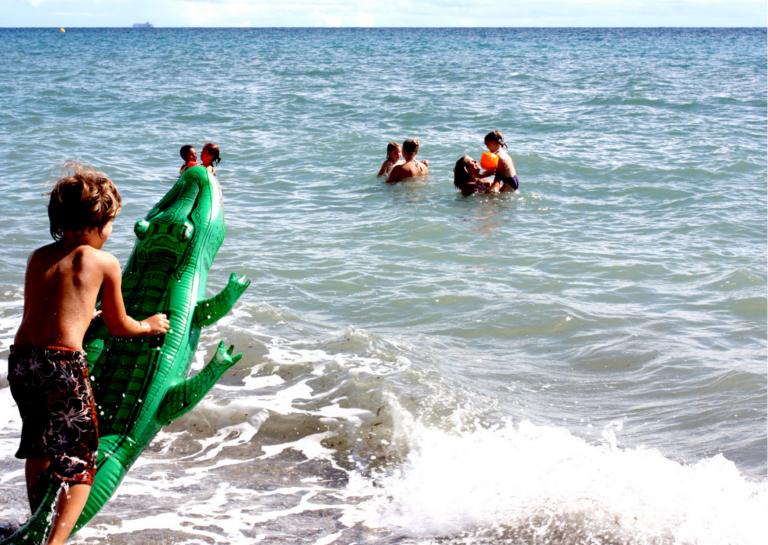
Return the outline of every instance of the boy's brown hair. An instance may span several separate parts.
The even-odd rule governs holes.
[[[406,140],[403,144],[403,152],[410,154],[414,154],[418,153],[419,148],[420,144],[420,140],[418,137],[414,139],[410,139]]]
[[[64,165],[64,176],[57,181],[51,193],[48,208],[51,236],[57,241],[62,239],[66,231],[71,229],[74,234],[81,234],[93,228],[98,229],[99,234],[108,222],[114,220],[122,206],[121,196],[112,181],[102,172],[97,171],[89,166],[80,164],[74,161],[67,161]]]

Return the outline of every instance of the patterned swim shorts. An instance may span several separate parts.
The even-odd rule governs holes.
[[[55,347],[42,348],[12,345],[8,362],[8,380],[23,421],[21,443],[16,458],[48,458],[51,463],[48,471],[53,482],[63,482],[69,485],[84,484],[93,485],[98,447],[97,421],[93,395],[89,379],[85,352]]]

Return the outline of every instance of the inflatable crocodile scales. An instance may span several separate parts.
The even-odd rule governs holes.
[[[140,320],[160,312],[169,312],[170,328],[164,337],[121,338],[110,335],[100,319],[89,331],[83,344],[87,352],[98,415],[99,448],[95,481],[87,503],[75,527],[75,532],[89,521],[113,494],[131,466],[151,441],[161,427],[191,410],[225,372],[241,358],[241,353],[232,357],[232,347],[226,350],[222,341],[214,357],[199,374],[187,379],[202,327],[211,325],[228,313],[250,282],[233,274],[222,292],[209,299],[204,299],[208,272],[225,235],[225,225],[220,188],[216,178],[200,165],[187,170],[164,198],[135,227],[137,240],[123,274],[122,291],[128,314]],[[0,545],[44,543],[49,532],[52,516],[61,487],[50,484],[40,507],[26,525]]]

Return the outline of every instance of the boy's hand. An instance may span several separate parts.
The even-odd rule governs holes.
[[[170,326],[169,320],[165,314],[157,314],[142,321],[149,326],[149,332],[146,333],[146,335],[165,335],[168,330]]]

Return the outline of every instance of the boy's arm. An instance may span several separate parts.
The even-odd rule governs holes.
[[[383,176],[385,173],[389,161],[384,161],[377,176]]]
[[[145,335],[152,335],[165,334],[169,326],[169,322],[166,316],[161,314],[156,315],[139,322],[127,315],[121,291],[121,271],[118,259],[104,251],[101,256],[104,276],[101,300],[104,322],[110,334],[121,337],[135,337]]]

